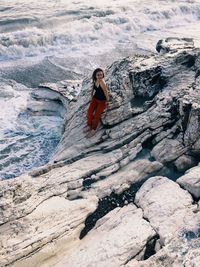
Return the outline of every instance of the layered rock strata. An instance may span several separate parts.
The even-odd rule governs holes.
[[[116,62],[106,69],[106,79],[110,92],[110,101],[95,136],[88,139],[83,132],[86,121],[86,113],[91,87],[90,77],[83,81],[82,88],[76,102],[67,99],[64,133],[53,158],[47,165],[36,169],[30,173],[9,181],[1,181],[0,197],[0,258],[1,266],[38,266],[42,267],[61,266],[127,266],[200,266],[200,243],[199,239],[200,223],[199,203],[200,189],[199,175],[200,171],[199,161],[200,151],[200,99],[199,94],[200,50],[191,46],[191,40],[183,40],[190,45],[181,45],[180,51],[176,45],[176,51],[168,49],[168,54],[147,56],[135,55]],[[61,98],[66,99],[63,93]]]

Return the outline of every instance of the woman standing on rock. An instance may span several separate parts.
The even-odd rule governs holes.
[[[105,109],[107,105],[108,100],[109,102],[108,88],[104,80],[104,73],[102,69],[98,68],[94,70],[92,77],[93,82],[92,87],[91,98],[89,106],[87,113],[87,127],[86,132],[89,131],[88,137],[94,136],[101,117],[101,115]]]

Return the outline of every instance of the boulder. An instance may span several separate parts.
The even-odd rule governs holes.
[[[142,219],[142,210],[137,208],[132,204],[131,204],[122,208],[116,208],[101,219],[82,241],[80,242],[78,246],[73,249],[70,254],[66,255],[59,263],[54,266],[58,267],[67,266],[75,267],[80,266],[85,267],[89,266],[93,267],[97,266],[102,267],[111,266],[123,266],[125,263],[145,249],[147,242],[155,236],[155,232],[146,220]],[[140,256],[142,259],[142,254]]]
[[[161,53],[176,52],[180,51],[181,50],[193,49],[194,47],[194,43],[192,38],[179,38],[173,37],[175,38],[170,37],[169,38],[163,39],[158,41],[156,45],[156,48],[157,52]]]
[[[186,191],[180,188],[178,184],[172,181],[165,177],[157,176],[149,179],[145,182],[136,194],[135,202],[138,207],[142,208],[144,213],[144,217],[148,219],[153,227],[159,235],[163,244],[169,243],[171,239],[179,234],[183,230],[191,227],[198,228],[198,216],[193,213],[193,209],[195,208],[192,204],[193,200],[190,194]]]
[[[174,164],[176,167],[178,171],[183,172],[191,168],[197,164],[197,161],[195,157],[188,155],[183,155],[176,159],[174,163]]]
[[[188,170],[185,175],[181,176],[178,180],[177,178],[177,183],[179,184],[187,190],[196,198],[200,198],[200,166],[196,166],[191,169]]]

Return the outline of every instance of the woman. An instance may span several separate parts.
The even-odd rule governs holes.
[[[92,77],[93,82],[92,86],[91,99],[87,113],[87,130],[85,131],[90,131],[89,135],[90,137],[95,135],[97,127],[99,123],[101,116],[101,115],[105,109],[109,100],[108,89],[106,84],[104,80],[104,73],[102,69],[98,68],[94,70]]]

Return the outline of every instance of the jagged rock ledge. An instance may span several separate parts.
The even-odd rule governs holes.
[[[158,43],[160,47],[163,43],[169,45],[165,54],[147,56],[135,55],[114,63],[105,70],[111,96],[109,106],[103,117],[97,135],[87,140],[82,130],[86,120],[85,116],[90,92],[90,79],[84,79],[80,93],[76,102],[71,101],[59,92],[55,92],[55,97],[62,97],[62,103],[66,101],[65,127],[63,136],[53,158],[49,164],[13,180],[1,181],[0,202],[0,261],[2,267],[9,266],[21,267],[30,266],[47,267],[82,266],[124,266],[129,267],[144,266],[200,266],[200,213],[199,209],[200,185],[200,165],[198,165],[200,156],[200,86],[200,50],[193,47],[191,39],[177,40],[173,38]],[[42,91],[36,97],[45,99],[49,90],[57,90],[61,85],[48,88],[46,92]]]
[[[80,80],[65,80],[55,83],[46,83],[40,84],[38,88],[35,89],[32,93],[27,105],[27,111],[38,115],[56,115],[61,117],[64,118],[65,116],[66,111],[68,108],[69,103],[73,101],[77,101],[77,97],[80,92],[81,88],[81,85],[82,81]]]

